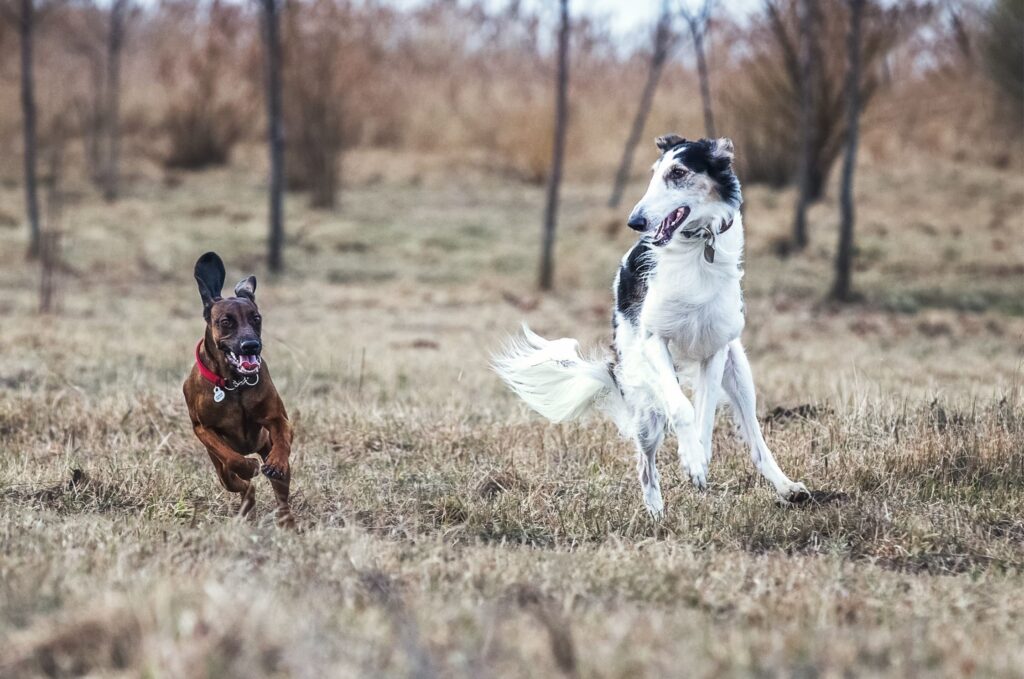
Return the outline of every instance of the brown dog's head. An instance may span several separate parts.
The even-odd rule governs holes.
[[[222,354],[228,366],[236,373],[244,376],[258,373],[261,366],[261,316],[255,301],[256,278],[251,275],[238,283],[234,288],[235,297],[222,298],[221,293],[225,278],[225,267],[217,253],[209,252],[200,257],[196,264],[194,273],[204,307],[203,313],[207,324],[207,336]]]

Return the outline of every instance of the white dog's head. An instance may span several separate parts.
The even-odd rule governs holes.
[[[689,228],[708,224],[715,221],[728,222],[742,202],[740,184],[733,171],[734,150],[732,141],[726,138],[690,141],[676,135],[668,135],[655,140],[662,156],[654,163],[652,179],[644,196],[634,208],[626,224],[634,230],[652,234],[652,244],[660,247],[669,244],[685,223]]]

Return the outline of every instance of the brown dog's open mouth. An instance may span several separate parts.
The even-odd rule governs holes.
[[[259,372],[262,360],[259,355],[249,355],[239,356],[232,352],[226,352],[225,354],[229,363],[239,373],[245,375],[250,375]]]
[[[653,244],[657,246],[662,246],[670,242],[675,232],[682,223],[686,220],[690,213],[690,208],[687,206],[681,206],[669,214],[659,225],[654,235]]]

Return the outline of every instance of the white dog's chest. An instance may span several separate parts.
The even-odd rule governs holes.
[[[719,280],[713,289],[708,289],[707,280],[700,286],[696,280],[685,281],[669,276],[662,277],[659,272],[650,288],[641,313],[641,323],[647,331],[670,342],[677,357],[700,361],[709,357],[740,335],[744,325],[742,294],[738,280]]]

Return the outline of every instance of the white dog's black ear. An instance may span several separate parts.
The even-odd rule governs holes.
[[[656,138],[655,142],[658,149],[663,153],[681,144],[686,143],[687,139],[674,134],[669,134],[667,135]]]
[[[731,166],[734,159],[734,145],[731,139],[724,137],[715,140],[714,145],[714,156],[721,158],[726,159]]]
[[[225,270],[223,262],[215,252],[207,252],[198,259],[195,265],[194,276],[197,282],[199,291],[204,307],[204,317],[209,318],[210,308],[214,303],[222,298],[221,294],[225,278]]]
[[[255,302],[255,291],[257,283],[255,276],[249,276],[238,283],[234,288],[234,292],[237,297],[243,297]]]

